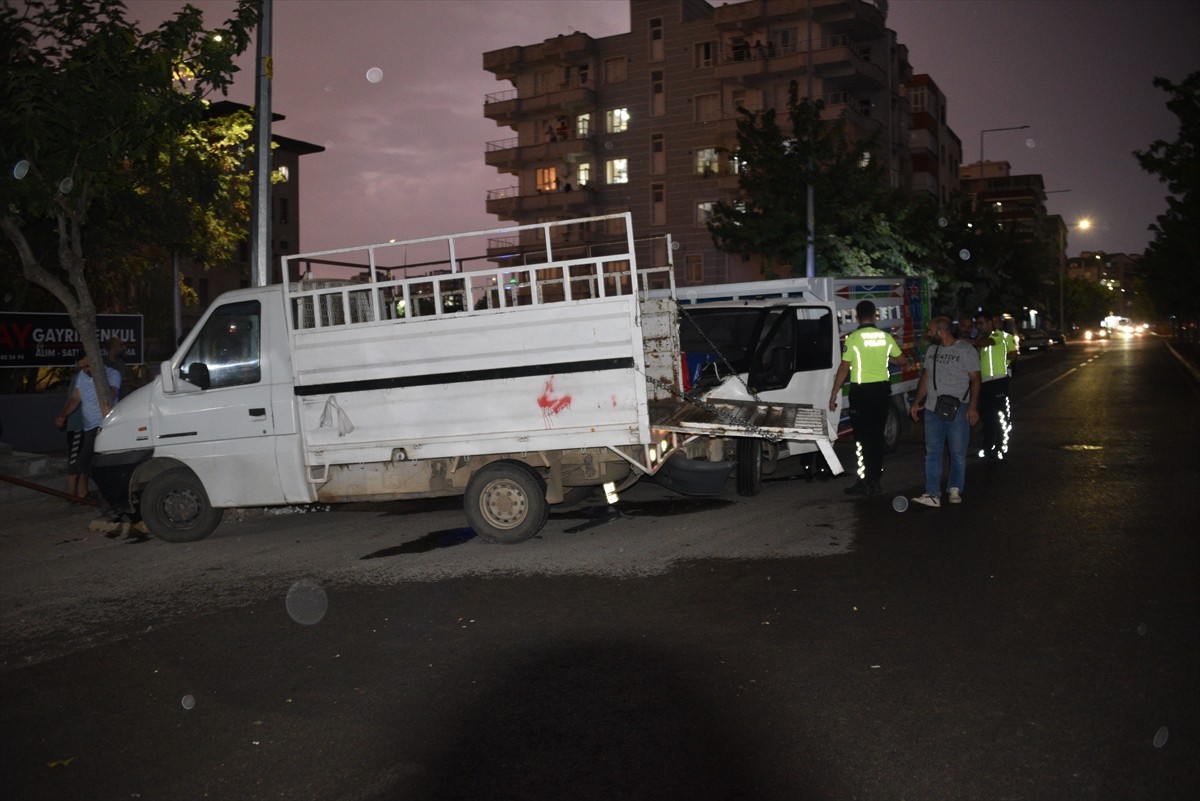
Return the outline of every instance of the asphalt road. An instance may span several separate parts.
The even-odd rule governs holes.
[[[1200,555],[1195,530],[1200,469],[1200,392],[1196,378],[1155,338],[1085,345],[1021,362],[1014,383],[1014,451],[1003,464],[971,462],[962,506],[893,512],[891,495],[920,493],[919,430],[887,461],[883,497],[846,500],[847,479],[808,481],[785,469],[755,498],[686,499],[641,484],[625,495],[619,517],[598,506],[553,516],[542,536],[520,546],[491,546],[470,536],[456,503],[396,504],[228,520],[209,540],[187,545],[88,533],[88,511],[36,496],[4,503],[0,548],[0,786],[4,799],[409,799],[442,798],[1061,799],[1194,798],[1200,788]]]

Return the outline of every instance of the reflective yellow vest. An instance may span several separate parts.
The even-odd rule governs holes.
[[[1017,343],[1012,336],[1001,330],[994,330],[989,337],[991,344],[980,349],[981,378],[986,381],[991,378],[1007,377],[1008,363],[1008,353],[1017,350]]]
[[[850,379],[853,384],[873,383],[889,381],[888,357],[901,355],[901,351],[891,334],[881,330],[872,325],[863,325],[846,336],[843,359],[851,364]]]

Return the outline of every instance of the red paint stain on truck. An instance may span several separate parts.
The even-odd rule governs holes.
[[[572,402],[572,398],[569,394],[558,396],[554,396],[553,376],[545,382],[543,393],[538,398],[537,402],[545,414],[550,415],[554,415],[559,413],[565,409],[569,408]]]

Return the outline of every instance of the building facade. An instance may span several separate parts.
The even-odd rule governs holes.
[[[824,118],[844,120],[850,136],[860,140],[878,134],[879,152],[892,187],[909,187],[913,181],[909,149],[909,110],[901,89],[912,79],[906,51],[885,24],[884,3],[848,0],[751,0],[714,7],[704,0],[630,0],[630,32],[596,39],[582,32],[484,53],[482,66],[512,87],[486,96],[483,114],[510,132],[486,145],[485,162],[510,178],[506,185],[487,192],[486,211],[504,220],[521,224],[630,211],[638,236],[672,235],[677,282],[687,285],[761,278],[755,263],[717,250],[705,225],[716,201],[732,201],[739,193],[736,128],[739,107],[752,111],[786,107],[790,82],[796,81],[800,94],[825,101]],[[606,231],[573,231],[562,234],[570,245],[602,241]],[[665,264],[666,251],[656,243],[638,256],[645,264]]]

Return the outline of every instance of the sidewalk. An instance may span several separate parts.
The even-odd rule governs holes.
[[[37,454],[17,452],[8,443],[0,443],[0,476],[8,477],[47,488],[59,492],[65,492],[67,485],[67,456],[61,453]],[[0,502],[4,502],[35,497],[56,497],[0,478]],[[65,503],[70,503],[65,499],[60,499]]]

